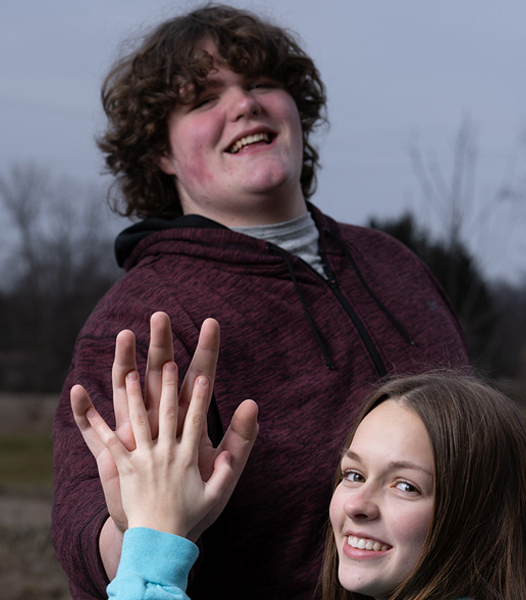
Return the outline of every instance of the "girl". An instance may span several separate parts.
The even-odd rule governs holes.
[[[452,373],[437,373],[402,378],[382,385],[369,397],[346,442],[330,507],[330,524],[320,586],[323,600],[453,600],[470,597],[479,600],[524,600],[526,593],[526,427],[523,415],[508,398],[476,379]],[[96,411],[83,388],[76,386],[71,393],[73,413],[85,440],[97,459],[104,486],[118,480],[127,526],[118,574],[107,590],[111,599],[184,599],[188,573],[199,552],[193,542],[215,520],[226,503],[257,434],[256,407],[252,401],[245,401],[234,415],[231,427],[239,439],[226,450],[212,451],[206,433],[206,412],[217,354],[193,385],[191,394],[178,407],[176,367],[170,360],[163,368],[159,405],[153,422],[144,405],[137,371],[133,370],[125,376],[123,390],[115,386],[115,412],[127,412],[135,443],[124,445]],[[117,340],[116,357],[131,340],[129,332]],[[119,477],[108,477],[108,470],[117,468]]]
[[[369,398],[347,440],[330,508],[330,526],[321,578],[324,600],[357,600],[372,597],[376,600],[452,600],[466,596],[480,600],[520,600],[526,598],[526,430],[524,416],[510,400],[491,387],[473,378],[451,373],[436,373],[403,378],[384,384]]]

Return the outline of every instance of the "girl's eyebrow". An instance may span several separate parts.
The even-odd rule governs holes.
[[[388,470],[407,469],[417,470],[426,474],[431,477],[435,476],[431,473],[425,468],[419,464],[412,461],[402,460],[397,461],[393,461],[389,462],[387,466]],[[356,461],[362,463],[360,456],[349,448],[344,454],[344,458],[348,458]]]

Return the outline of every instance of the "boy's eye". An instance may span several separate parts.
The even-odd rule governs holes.
[[[269,81],[268,81],[259,81],[252,83],[249,87],[249,89],[257,89],[274,88],[278,86],[273,82]]]
[[[194,108],[199,108],[203,106],[212,101],[213,98],[210,96],[206,96],[204,97],[198,98],[194,104]]]

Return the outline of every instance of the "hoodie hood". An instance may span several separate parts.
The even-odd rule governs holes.
[[[125,268],[127,260],[131,255],[136,246],[145,238],[151,234],[161,231],[186,228],[217,229],[229,229],[217,222],[199,215],[185,215],[174,219],[164,218],[160,216],[149,217],[125,229],[117,236],[114,247],[116,259],[119,267]]]

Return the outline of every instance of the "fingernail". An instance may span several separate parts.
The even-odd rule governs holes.
[[[135,371],[130,371],[126,376],[127,381],[132,382],[137,382],[139,377],[137,372]]]
[[[95,418],[96,414],[95,410],[93,408],[89,408],[86,414],[87,419],[91,420],[91,419]]]
[[[202,386],[203,387],[207,387],[208,385],[208,380],[206,377],[200,376],[197,380],[198,385]]]
[[[172,362],[172,361],[168,361],[170,362],[165,363],[164,368],[165,372],[170,373],[174,373],[176,369],[175,363]]]

